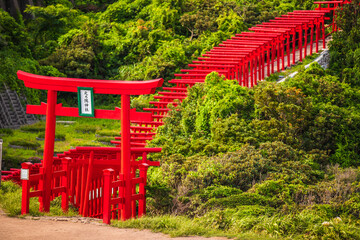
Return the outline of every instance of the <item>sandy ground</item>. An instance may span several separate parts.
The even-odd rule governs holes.
[[[74,240],[88,240],[107,239],[142,240],[163,240],[167,239],[180,240],[223,240],[227,238],[215,238],[193,237],[170,238],[169,236],[159,233],[154,233],[148,230],[124,229],[111,227],[94,221],[85,223],[79,222],[57,220],[45,217],[37,218],[37,220],[28,218],[24,219],[7,217],[3,212],[0,212],[0,240]]]

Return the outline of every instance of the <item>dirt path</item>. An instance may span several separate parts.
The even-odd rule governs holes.
[[[46,217],[36,218],[36,220],[28,218],[27,219],[13,218],[7,217],[4,213],[0,212],[0,239],[3,240],[84,240],[113,239],[140,240],[166,240],[170,239],[177,240],[214,240],[227,239],[225,238],[215,238],[193,237],[170,238],[169,236],[159,233],[154,233],[148,230],[124,229],[116,228],[105,225],[96,221],[92,221],[84,220],[84,218],[75,218],[63,222],[64,218],[52,218]]]

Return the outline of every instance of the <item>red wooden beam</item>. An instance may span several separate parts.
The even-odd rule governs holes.
[[[18,71],[17,74],[19,79],[24,81],[26,87],[44,90],[49,90],[71,92],[77,92],[79,87],[86,87],[93,88],[94,94],[104,94],[133,95],[154,94],[157,87],[161,86],[163,82],[163,79],[158,79],[146,81],[129,81],[107,80],[79,79],[75,78],[53,77],[44,76],[27,73],[22,71]]]
[[[95,109],[95,118],[106,119],[110,119],[121,120],[121,108],[119,108],[115,107],[115,110],[111,110]],[[56,105],[55,111],[55,115],[57,116],[80,117],[78,108],[72,107],[64,107],[63,108],[62,103],[60,103]],[[146,121],[150,121],[152,120],[151,113],[145,112],[136,112],[136,109],[131,109],[130,112],[130,120],[133,121],[141,120]],[[26,113],[29,114],[33,114],[46,115],[47,103],[41,103],[41,105],[27,105]]]

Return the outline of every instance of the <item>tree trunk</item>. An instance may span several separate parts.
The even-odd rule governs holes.
[[[43,6],[44,4],[43,0],[38,0],[37,3],[38,6]]]
[[[17,17],[19,13],[20,15],[21,13],[21,11],[20,6],[18,0],[12,0],[10,6],[10,12],[12,16]]]
[[[6,8],[6,5],[5,0],[0,0],[0,6],[4,11],[8,10]]]
[[[33,0],[28,0],[29,5],[34,6],[34,4]]]

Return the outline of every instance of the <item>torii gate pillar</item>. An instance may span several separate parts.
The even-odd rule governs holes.
[[[132,191],[131,180],[131,168],[130,164],[131,164],[130,160],[131,156],[130,143],[130,96],[125,94],[121,96],[121,134],[122,138],[121,145],[121,157],[122,161],[121,170],[121,174],[123,174],[125,182],[124,193],[124,199],[125,201],[123,210],[123,214],[121,214],[121,220],[125,221],[126,220],[131,218],[131,201]]]
[[[50,208],[51,185],[52,170],[54,151],[55,133],[56,123],[56,119],[55,110],[57,102],[57,91],[53,90],[48,90],[47,97],[46,121],[45,136],[44,149],[43,158],[44,174],[43,179],[40,183],[40,189],[43,190],[43,194],[40,198],[40,211],[49,212]]]

